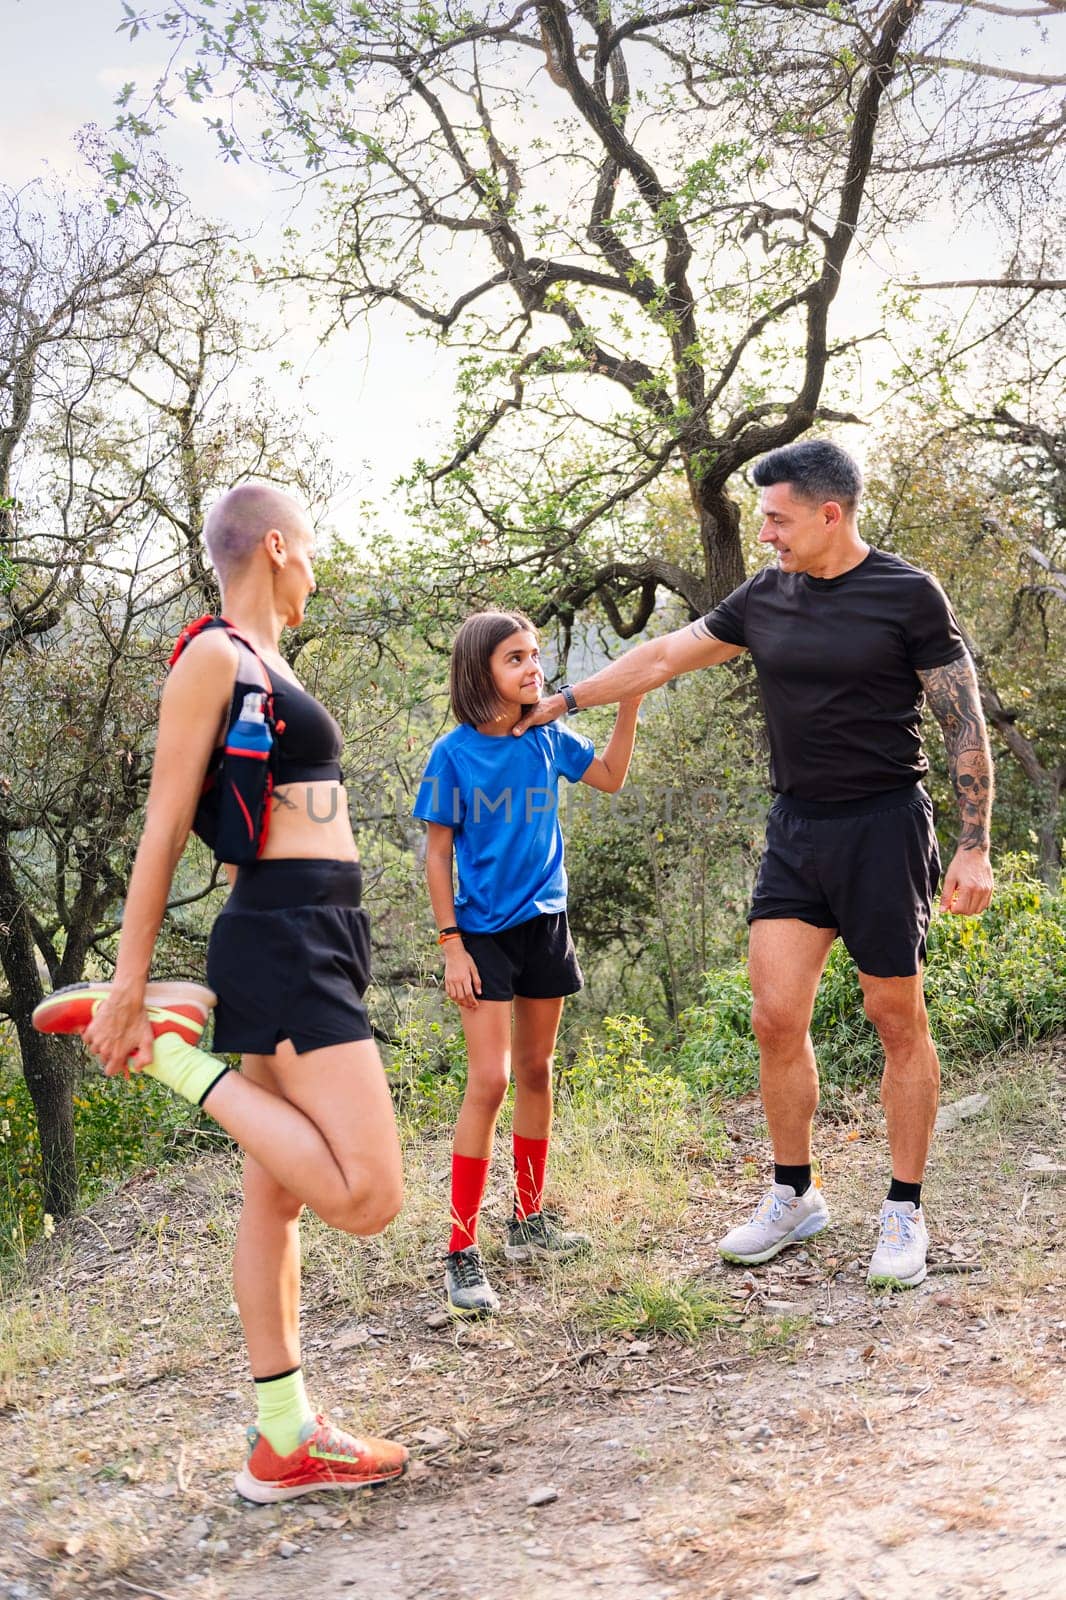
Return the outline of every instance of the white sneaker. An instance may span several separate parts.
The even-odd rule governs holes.
[[[922,1210],[909,1201],[885,1201],[881,1209],[879,1242],[872,1257],[866,1282],[871,1288],[890,1289],[912,1288],[920,1284],[927,1276],[928,1234]]]
[[[764,1196],[749,1221],[731,1230],[718,1244],[719,1253],[726,1260],[746,1265],[760,1264],[772,1258],[788,1245],[810,1237],[828,1226],[829,1214],[821,1189],[813,1183],[799,1198],[791,1186],[775,1183]]]

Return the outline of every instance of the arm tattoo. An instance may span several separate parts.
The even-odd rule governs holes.
[[[690,625],[690,632],[698,639],[702,641],[709,640],[715,638],[708,627],[705,619],[701,618]]]
[[[918,673],[930,707],[943,732],[951,778],[962,820],[959,848],[987,850],[989,845],[989,822],[993,792],[993,773],[990,749],[982,711],[976,674],[970,657]]]

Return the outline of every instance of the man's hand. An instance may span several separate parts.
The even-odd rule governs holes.
[[[445,947],[445,989],[449,998],[464,1009],[477,1009],[482,986],[477,966],[460,939],[449,939]]]
[[[99,1060],[108,1076],[128,1076],[131,1067],[138,1072],[151,1062],[154,1049],[154,1040],[144,1004],[144,988],[112,988],[83,1034],[84,1043]]]
[[[523,717],[511,730],[513,735],[521,735],[530,727],[544,725],[558,719],[567,712],[566,702],[561,694],[553,694],[542,698],[536,705],[530,708]]]
[[[956,852],[945,875],[940,905],[942,911],[958,915],[978,915],[988,908],[993,894],[994,880],[988,853],[977,849],[960,847]]]

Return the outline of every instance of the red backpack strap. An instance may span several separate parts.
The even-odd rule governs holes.
[[[224,619],[207,613],[183,628],[176,642],[168,662],[169,669],[174,666],[190,642],[203,632],[213,627],[223,626],[229,629],[230,625]]]
[[[231,640],[237,648],[240,664],[238,668],[238,679],[241,679],[241,666],[246,669],[244,682],[255,676],[255,670],[247,671],[249,657],[262,679],[268,700],[271,719],[273,719],[273,686],[267,668],[253,646],[229,623],[221,619]]]
[[[226,618],[207,613],[184,627],[176,642],[168,663],[169,668],[173,667],[193,639],[212,628],[223,628],[236,646],[240,659],[238,677],[242,666],[247,670],[249,656],[262,678],[273,714],[273,688],[267,669],[255,649]],[[254,670],[247,676],[255,677]]]

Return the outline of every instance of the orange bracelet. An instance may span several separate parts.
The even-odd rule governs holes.
[[[442,933],[438,937],[438,945],[442,946],[452,940],[461,939],[462,935],[459,931]]]

